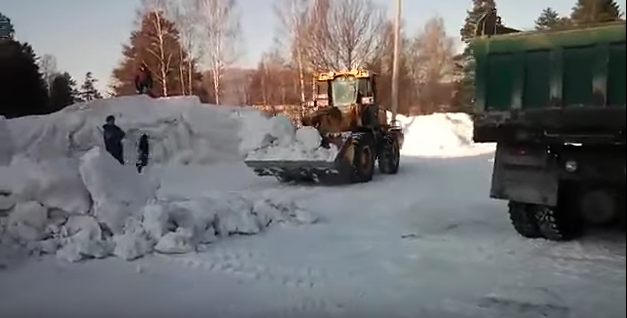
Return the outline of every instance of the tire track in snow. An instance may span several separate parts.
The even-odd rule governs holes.
[[[257,252],[252,251],[240,250],[229,251],[225,250],[213,250],[191,256],[185,256],[161,255],[161,259],[167,262],[193,269],[228,275],[240,279],[248,281],[257,281],[267,283],[275,283],[286,287],[307,290],[318,287],[322,285],[320,281],[325,278],[325,274],[321,271],[312,267],[308,267],[298,270],[294,270],[274,265],[267,265]]]
[[[250,282],[264,284],[274,284],[286,288],[287,296],[282,300],[283,306],[282,312],[277,314],[287,317],[301,316],[305,313],[320,314],[327,316],[332,316],[345,310],[343,305],[334,301],[329,297],[324,297],[324,281],[336,281],[326,271],[312,267],[305,267],[298,269],[290,268],[277,265],[270,265],[264,261],[263,255],[255,251],[245,250],[231,250],[214,249],[193,255],[158,255],[158,258],[166,263],[191,269],[216,274],[229,276],[243,282]]]

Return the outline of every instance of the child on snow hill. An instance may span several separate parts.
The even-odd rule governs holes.
[[[103,126],[103,135],[105,147],[108,152],[121,164],[124,164],[123,153],[122,139],[126,138],[125,137],[125,132],[115,124],[115,118],[112,114],[106,117],[106,122]]]
[[[138,155],[136,165],[138,173],[141,173],[144,167],[146,167],[148,163],[149,153],[149,148],[148,137],[146,134],[142,134],[139,140],[138,147]]]
[[[144,64],[140,68],[138,73],[135,78],[135,83],[136,89],[138,94],[146,94],[151,95],[152,85],[153,87],[153,81],[152,76],[150,72]]]

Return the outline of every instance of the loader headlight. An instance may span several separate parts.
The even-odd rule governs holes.
[[[565,166],[565,170],[568,172],[574,172],[576,171],[578,167],[577,166],[577,162],[573,160],[568,160],[570,161],[566,161]]]
[[[373,104],[374,102],[374,98],[372,97],[362,97],[361,102],[362,104],[366,105]]]

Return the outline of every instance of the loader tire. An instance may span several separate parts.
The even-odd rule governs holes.
[[[371,181],[374,173],[375,157],[375,149],[371,134],[367,133],[354,133],[351,140],[355,151],[352,164],[352,169],[351,182],[356,183],[362,183]]]
[[[526,238],[538,238],[542,237],[538,224],[532,211],[530,211],[528,204],[518,202],[510,201],[508,205],[510,220],[513,226],[517,233]]]
[[[384,138],[384,142],[382,146],[381,152],[378,159],[378,164],[380,172],[384,174],[397,174],[399,169],[400,157],[400,149],[398,141],[394,136],[390,134],[386,134]]]

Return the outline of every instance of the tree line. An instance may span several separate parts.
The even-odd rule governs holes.
[[[102,98],[101,93],[95,88],[96,80],[89,71],[80,87],[76,87],[76,81],[66,72],[57,70],[55,57],[46,53],[39,58],[29,43],[17,41],[14,37],[15,29],[9,18],[0,13],[0,116],[12,118],[30,115],[40,115],[54,112],[74,103]]]
[[[154,79],[153,96],[197,95],[203,102],[237,105],[300,105],[311,97],[312,77],[315,72],[359,67],[368,69],[378,74],[378,92],[380,103],[385,106],[391,105],[391,87],[393,48],[393,22],[386,18],[386,8],[370,0],[274,0],[274,12],[281,24],[275,35],[275,45],[263,54],[256,67],[251,69],[237,68],[243,52],[241,14],[236,0],[142,0],[137,12],[136,26],[122,47],[122,59],[112,72],[110,95],[117,96],[136,94],[134,80],[141,64],[149,69]],[[443,111],[466,111],[472,105],[474,82],[471,46],[465,45],[462,53],[458,53],[455,36],[447,35],[442,17],[434,16],[416,30],[409,30],[402,22],[399,79],[399,114],[424,114]],[[22,43],[0,34],[0,115],[12,117],[53,112],[74,102],[101,98],[91,73],[86,73],[83,85],[79,88],[69,74],[57,70],[53,55],[37,57],[28,43]],[[617,3],[611,0],[576,0],[569,16],[561,16],[550,7],[543,10],[535,21],[536,30],[563,30],[619,20],[624,17]],[[478,18],[491,8],[496,8],[496,0],[469,0],[473,3],[457,38],[466,44],[472,39]]]

